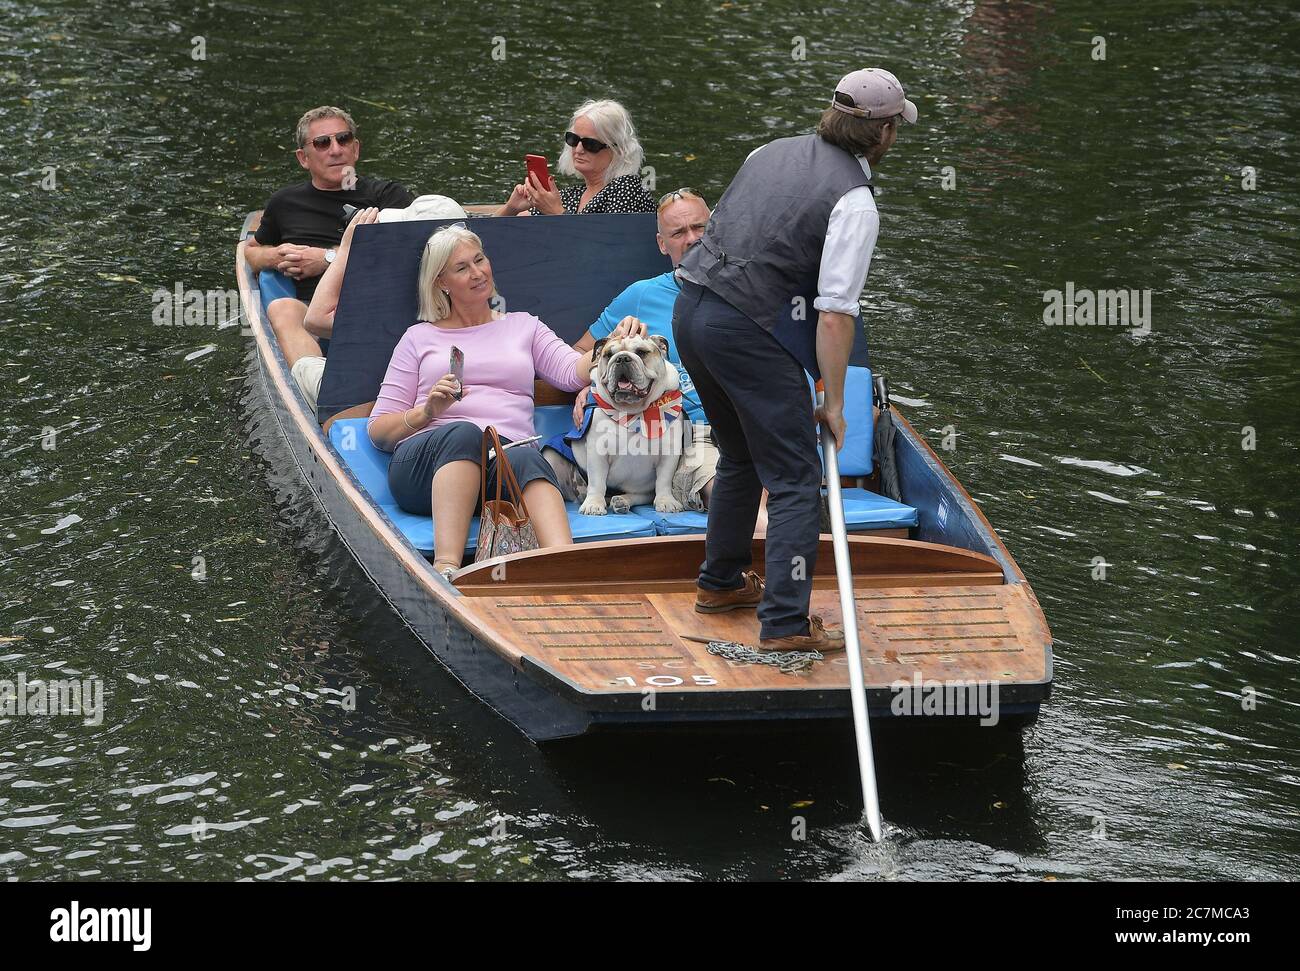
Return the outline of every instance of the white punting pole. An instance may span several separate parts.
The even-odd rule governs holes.
[[[845,521],[835,440],[829,429],[823,424],[821,428],[823,460],[828,489],[828,501],[832,530],[833,546],[849,672],[852,708],[865,817],[873,840],[880,843],[882,836],[882,827],[866,698]],[[824,394],[818,381],[817,405],[823,404]],[[871,420],[869,411],[865,420]]]

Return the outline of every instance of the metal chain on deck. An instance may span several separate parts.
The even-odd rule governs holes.
[[[708,653],[719,658],[744,663],[760,664],[776,667],[781,673],[794,674],[807,668],[817,661],[824,660],[824,656],[818,651],[761,652],[736,642],[711,640],[707,642]]]

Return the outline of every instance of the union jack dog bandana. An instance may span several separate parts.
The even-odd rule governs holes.
[[[601,396],[593,387],[592,400],[607,415],[626,427],[632,434],[641,433],[648,439],[659,439],[671,425],[682,418],[683,404],[680,390],[667,391],[647,407],[643,412],[634,414],[625,413],[618,410]]]

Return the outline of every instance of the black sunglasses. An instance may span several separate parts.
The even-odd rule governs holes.
[[[332,139],[336,141],[340,147],[344,147],[351,143],[356,137],[353,131],[346,130],[341,132],[332,134],[321,135],[311,139],[311,143],[317,150],[324,151],[328,149]]]
[[[600,152],[611,146],[596,139],[588,137],[581,137],[571,131],[567,131],[564,136],[564,141],[570,148],[577,147],[580,143],[587,152],[595,154]]]

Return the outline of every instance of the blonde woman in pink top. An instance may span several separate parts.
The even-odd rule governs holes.
[[[504,443],[533,437],[533,384],[535,374],[561,390],[575,391],[587,386],[593,358],[570,348],[537,317],[523,312],[500,313],[490,264],[479,237],[460,223],[435,231],[424,248],[419,275],[421,319],[405,332],[395,349],[367,427],[374,446],[394,454],[388,472],[389,486],[401,508],[409,512],[434,516],[435,568],[447,575],[460,567],[471,521],[478,510],[482,430],[495,425]],[[523,493],[540,546],[566,545],[572,542],[567,513],[552,470],[535,446],[519,446],[507,454]],[[452,346],[464,352],[464,383],[461,387],[449,370]],[[489,466],[489,492],[495,489],[496,460]],[[625,331],[637,325],[630,318],[619,326]]]

